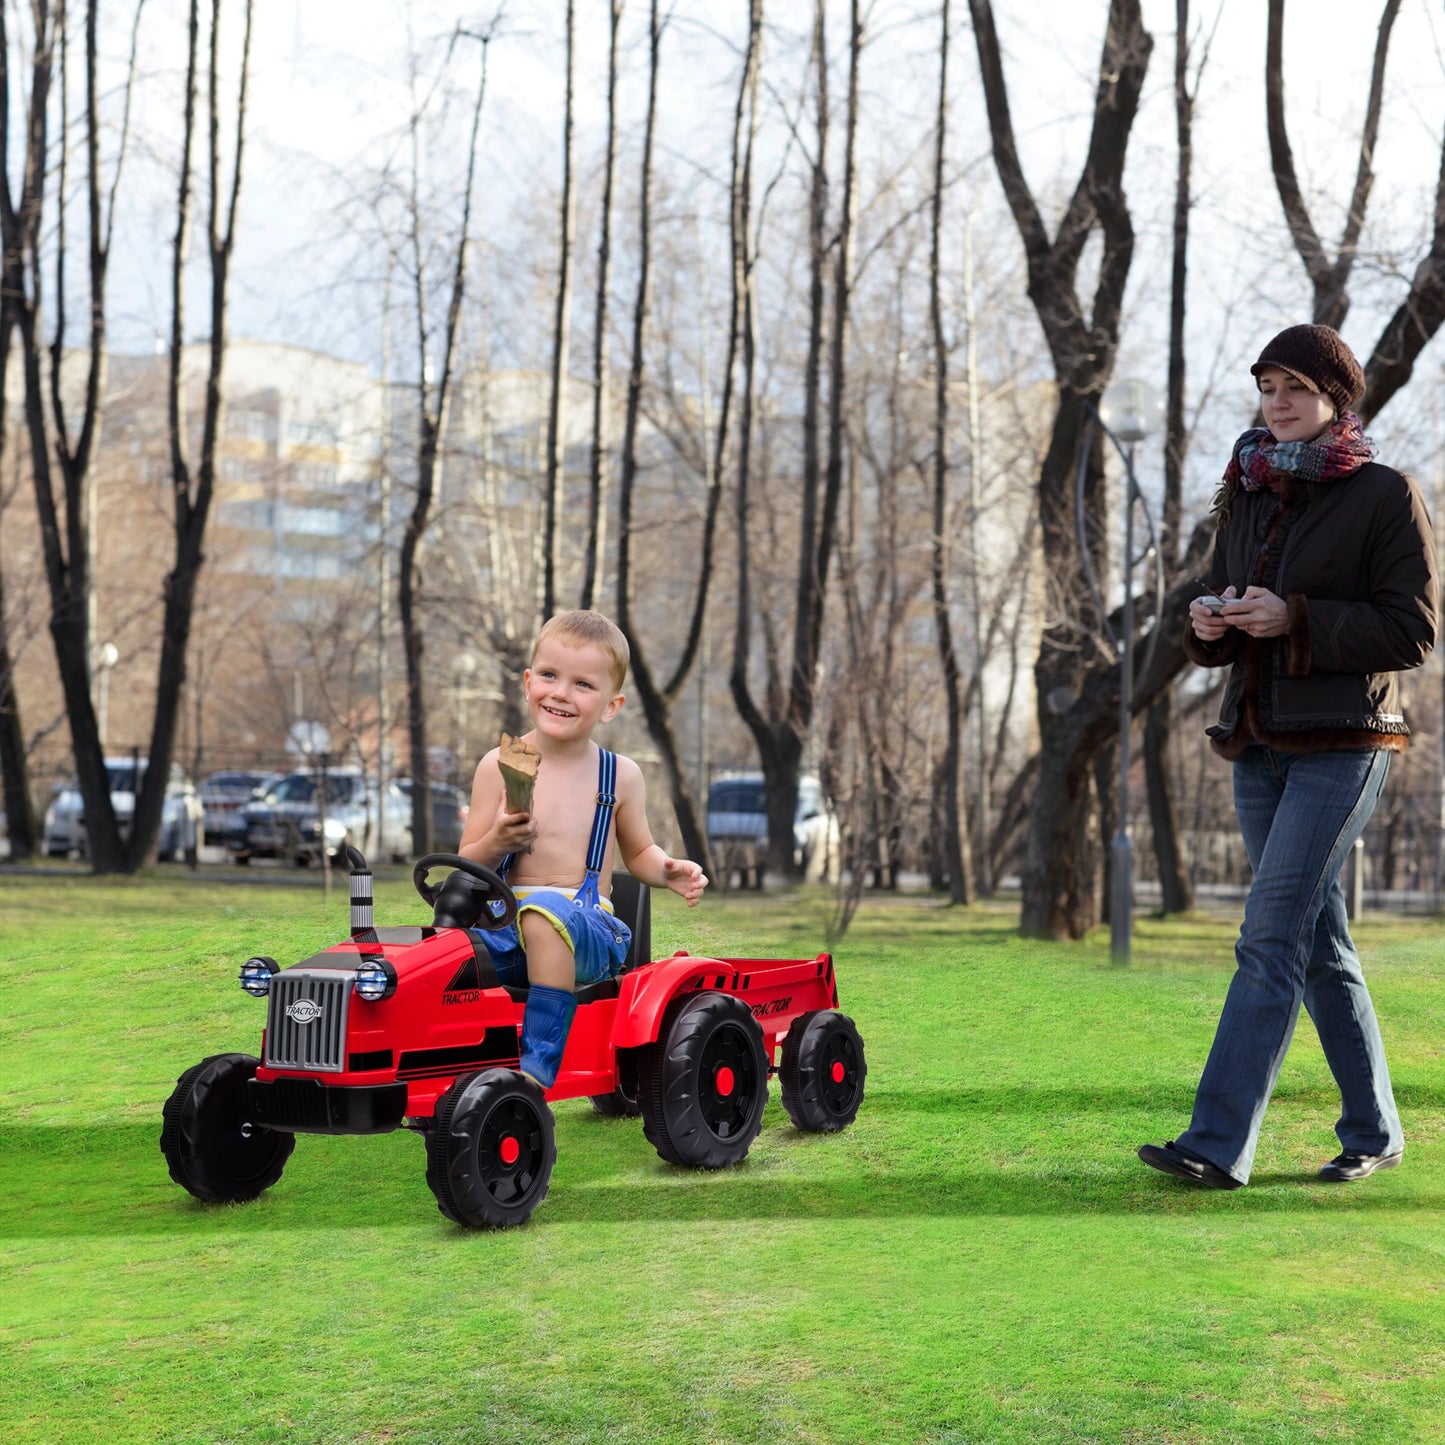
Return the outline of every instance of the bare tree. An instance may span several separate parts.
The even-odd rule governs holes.
[[[73,418],[68,408],[67,313],[69,105],[68,84],[69,29],[64,5],[34,0],[30,8],[30,84],[21,193],[17,206],[7,183],[0,198],[0,224],[4,245],[3,288],[20,341],[25,393],[25,414],[44,566],[51,607],[50,628],[85,808],[91,860],[96,872],[114,872],[125,864],[90,690],[92,578],[92,468],[99,437],[106,356],[106,288],[117,192],[125,158],[140,11],[138,7],[123,95],[125,118],[108,190],[101,175],[97,32],[98,0],[89,0],[85,14],[84,155],[88,321],[78,416]],[[61,135],[53,222],[45,221],[52,87]],[[9,34],[8,12],[0,17],[0,54],[4,67],[0,141],[7,160],[10,153]],[[42,334],[47,246],[53,258],[54,322],[47,358]]]
[[[590,609],[601,589],[606,545],[605,481],[607,461],[607,326],[613,196],[617,149],[618,40],[624,0],[608,0],[610,21],[607,81],[607,118],[593,334],[593,412],[589,475],[587,540],[580,605]]]
[[[766,712],[754,698],[749,680],[752,608],[745,489],[740,477],[737,616],[730,684],[735,705],[757,744],[764,775],[769,834],[768,867],[782,876],[795,876],[794,827],[800,765],[814,716],[816,679],[843,483],[846,430],[843,422],[852,255],[860,62],[864,31],[857,0],[850,4],[848,97],[845,124],[842,203],[835,234],[827,235],[828,181],[827,156],[830,122],[825,6],[818,0],[813,13],[811,69],[815,79],[816,125],[810,176],[808,223],[808,328],[803,390],[801,503],[791,657],[784,684],[776,632],[765,626]],[[820,421],[825,340],[829,383],[825,461]],[[832,256],[833,303],[830,328],[827,316],[827,271]]]
[[[558,515],[564,473],[563,436],[564,389],[567,380],[570,327],[572,254],[574,245],[575,213],[572,172],[573,164],[575,0],[566,0],[565,29],[565,86],[563,140],[563,169],[559,250],[547,438],[541,610],[543,619],[550,617],[557,607]]]
[[[1014,135],[991,0],[970,0],[995,164],[1026,253],[1030,295],[1051,353],[1060,396],[1052,437],[1038,480],[1038,505],[1051,610],[1035,668],[1042,759],[1030,811],[1029,841],[1023,876],[1022,930],[1030,936],[1080,936],[1098,917],[1099,879],[1095,861],[1103,850],[1089,844],[1096,811],[1091,780],[1093,755],[1109,736],[1108,722],[1090,714],[1089,669],[1105,659],[1092,598],[1073,582],[1084,574],[1074,524],[1074,478],[1088,412],[1110,379],[1118,340],[1122,303],[1133,251],[1133,230],[1122,186],[1123,165],[1153,42],[1144,28],[1138,0],[1111,0],[1099,66],[1090,144],[1082,172],[1053,238],[1024,179]],[[1096,432],[1085,466],[1083,496],[1096,538],[1104,502],[1102,452]],[[1078,295],[1078,274],[1084,247],[1097,232],[1103,242],[1091,307]]]
[[[705,828],[683,768],[670,713],[683,691],[699,653],[712,577],[717,519],[721,505],[723,460],[728,431],[741,299],[735,253],[733,299],[724,372],[723,400],[711,466],[707,467],[705,508],[695,596],[681,656],[665,686],[653,672],[648,646],[638,634],[633,613],[632,553],[634,508],[638,467],[638,426],[641,413],[652,240],[651,201],[661,29],[657,0],[652,0],[649,25],[649,84],[640,187],[639,259],[618,504],[617,620],[629,641],[633,679],[650,735],[661,754],[667,773],[673,806],[685,852],[712,877],[714,869]],[[736,246],[736,211],[743,146],[745,100],[755,89],[761,33],[761,0],[752,0],[748,40],[734,121],[731,182]]]
[[[418,605],[418,563],[435,500],[443,436],[454,379],[458,329],[465,289],[477,147],[486,88],[488,52],[501,12],[482,33],[457,29],[448,50],[448,58],[462,38],[478,41],[481,58],[472,113],[460,223],[450,267],[450,278],[439,365],[433,374],[432,332],[428,314],[430,280],[424,236],[420,157],[422,109],[418,104],[408,122],[411,161],[407,207],[409,251],[408,265],[416,325],[418,418],[416,492],[403,534],[398,561],[398,603],[406,667],[413,848],[419,854],[430,850],[431,814],[424,665],[424,642]]]
[[[1191,90],[1189,71],[1191,46],[1189,0],[1176,0],[1174,77],[1177,159],[1172,235],[1171,286],[1163,500],[1158,546],[1166,574],[1177,577],[1180,561],[1184,461],[1189,443],[1185,413],[1185,329],[1191,190],[1193,110],[1209,46],[1206,40]],[[1193,894],[1179,841],[1169,762],[1173,701],[1172,690],[1162,694],[1149,710],[1143,736],[1143,756],[1153,848],[1161,889],[1161,911],[1165,914],[1187,912],[1193,905]]]
[[[939,83],[936,117],[936,148],[931,204],[931,245],[929,263],[930,316],[934,351],[935,401],[932,536],[931,541],[933,611],[946,701],[946,739],[938,765],[943,834],[942,841],[951,901],[957,905],[971,902],[972,882],[969,851],[964,844],[966,826],[960,784],[963,721],[958,658],[953,638],[948,591],[948,486],[949,372],[941,293],[941,260],[951,14],[949,0],[942,0],[940,16]]]
[[[185,685],[197,585],[204,559],[204,539],[214,492],[217,446],[220,434],[230,274],[242,177],[254,0],[246,0],[235,117],[235,148],[229,187],[222,180],[220,93],[221,0],[211,0],[209,24],[207,163],[208,191],[207,252],[210,276],[209,332],[200,449],[193,466],[187,457],[183,367],[185,266],[191,220],[191,160],[195,123],[200,15],[199,0],[190,0],[187,86],[171,282],[172,310],[168,402],[175,554],[164,588],[164,622],[148,768],[138,794],[127,860],[130,870],[154,860]]]

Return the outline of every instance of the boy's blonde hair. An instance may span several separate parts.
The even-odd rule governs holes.
[[[533,646],[531,662],[534,666],[537,652],[545,642],[555,638],[582,645],[595,645],[601,647],[611,660],[613,691],[621,691],[630,661],[630,649],[623,633],[610,619],[595,611],[574,610],[552,616],[542,627]]]

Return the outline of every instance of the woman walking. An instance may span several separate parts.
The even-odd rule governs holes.
[[[1209,730],[1215,752],[1233,763],[1235,810],[1253,875],[1236,952],[1237,966],[1196,1095],[1191,1126],[1175,1141],[1137,1151],[1146,1165],[1209,1187],[1234,1190],[1249,1181],[1260,1125],[1304,1001],[1340,1091],[1339,1155],[1318,1171],[1327,1182],[1356,1181],[1401,1162],[1403,1137],[1376,1017],[1347,924],[1340,869],[1378,802],[1392,754],[1408,746],[1397,672],[1420,665],[1435,645],[1438,611],[1435,544],[1421,493],[1414,480],[1373,460],[1375,449],[1350,408],[1365,389],[1362,368],[1342,338],[1329,327],[1298,324],[1276,335],[1253,366],[1265,428],[1247,430],[1236,443],[1215,504],[1218,528],[1206,596],[1191,604],[1185,651],[1200,666],[1231,667],[1218,724]]]

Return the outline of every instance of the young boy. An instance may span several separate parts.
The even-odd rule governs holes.
[[[708,881],[697,863],[669,857],[652,839],[647,819],[644,779],[635,761],[601,749],[591,735],[620,712],[630,649],[620,629],[595,611],[574,611],[552,617],[542,628],[522,680],[533,731],[524,736],[539,747],[541,760],[530,813],[508,813],[497,750],[487,753],[476,770],[468,822],[458,852],[503,874],[520,901],[514,926],[482,933],[504,983],[530,982],[521,1035],[521,1070],[544,1089],[554,1084],[575,1010],[574,988],[614,975],[626,958],[631,932],[610,910],[611,881],[616,847],[630,873],[645,885],[670,888],[695,907]]]

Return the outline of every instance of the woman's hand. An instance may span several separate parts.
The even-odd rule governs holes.
[[[1211,643],[1219,641],[1229,630],[1233,623],[1222,614],[1216,613],[1205,607],[1199,598],[1190,603],[1190,620],[1194,633],[1201,641]],[[1222,600],[1231,603],[1236,601],[1236,589],[1231,585],[1220,595]]]
[[[1262,638],[1280,636],[1288,632],[1288,607],[1284,599],[1262,587],[1249,586],[1242,598],[1228,606],[1223,615],[1229,623],[1253,637]]]

